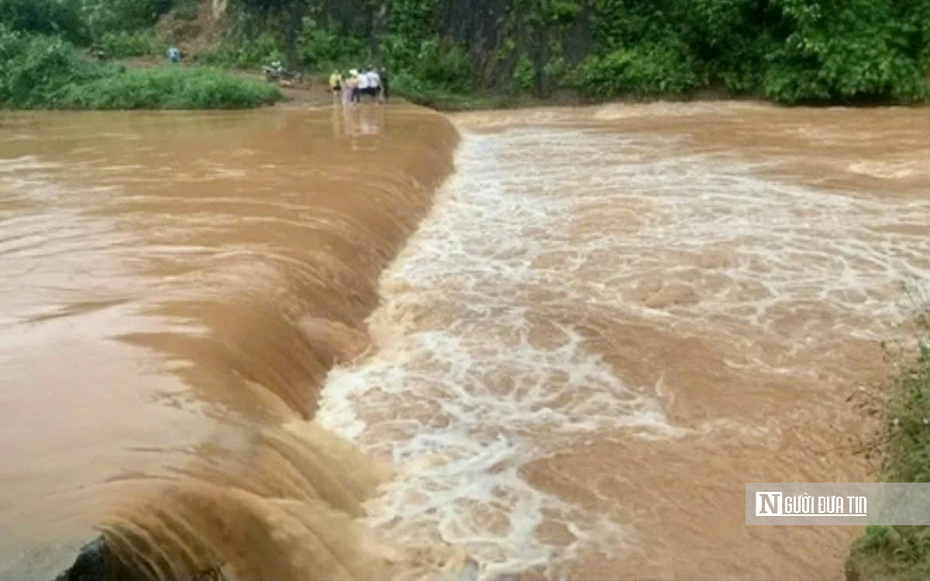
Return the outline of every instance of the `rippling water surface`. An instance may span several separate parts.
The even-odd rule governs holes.
[[[715,103],[462,114],[448,118],[410,107],[361,107],[350,112],[285,110],[229,114],[43,114],[6,116],[0,123],[0,517],[0,578],[51,578],[97,526],[132,569],[154,578],[183,579],[218,566],[231,579],[463,578],[580,579],[632,578],[839,579],[852,528],[745,528],[743,485],[755,481],[862,481],[873,476],[858,450],[864,422],[850,394],[885,375],[878,341],[907,337],[905,287],[930,281],[930,112],[922,110],[787,110],[758,105]]]

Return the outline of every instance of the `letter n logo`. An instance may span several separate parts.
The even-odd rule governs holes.
[[[782,492],[756,492],[755,505],[755,516],[773,516],[782,515]]]

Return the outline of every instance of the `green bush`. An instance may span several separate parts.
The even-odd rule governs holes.
[[[254,38],[240,37],[229,37],[215,50],[199,55],[200,62],[210,65],[240,68],[254,68],[275,61],[284,60],[283,44],[277,37],[270,33],[265,33]]]
[[[406,37],[396,34],[388,34],[381,42],[379,48],[382,63],[395,71],[410,70],[413,68],[416,58],[416,52],[413,48],[413,42]]]
[[[6,107],[27,108],[54,106],[62,88],[71,83],[82,82],[104,74],[101,67],[82,61],[72,46],[60,38],[12,31],[0,25],[0,104]]]
[[[524,55],[519,58],[513,74],[511,90],[515,93],[526,93],[531,91],[534,85],[536,72],[532,62]]]
[[[81,43],[89,41],[89,33],[81,13],[79,3],[71,0],[0,0],[0,24],[12,30],[50,35],[58,35],[72,42]]]
[[[758,94],[768,65],[767,57],[779,48],[789,32],[781,11],[767,2],[756,0],[694,0],[692,10],[686,12],[680,7],[672,17],[679,23],[675,33],[689,48],[694,57],[697,66],[707,83],[723,87],[735,94],[748,93]]]
[[[191,8],[199,9],[198,0],[0,0],[0,22],[8,28],[24,32],[58,36],[77,45],[86,45],[92,42],[127,49],[134,43],[137,48],[128,51],[124,56],[135,56],[129,53],[144,54],[139,47],[144,36],[151,36],[151,28],[157,21],[159,17],[173,7],[176,1],[180,11]]]
[[[108,32],[130,32],[137,31],[151,27],[157,22],[159,17],[170,10],[173,4],[173,0],[81,0],[83,17],[96,39]]]
[[[112,58],[123,58],[160,54],[168,48],[157,40],[155,36],[151,31],[133,32],[122,31],[117,33],[105,33],[98,43],[99,48],[103,50],[106,56]]]
[[[816,101],[851,102],[864,100],[897,101],[913,101],[925,97],[925,85],[921,68],[913,46],[917,30],[913,23],[901,18],[893,0],[850,0],[843,6],[825,4],[811,5],[801,0],[780,0],[785,15],[793,22],[793,30],[782,46],[767,56],[771,64],[766,72],[763,86],[766,96],[787,103]]]
[[[381,44],[381,62],[391,70],[391,83],[398,90],[410,94],[439,92],[445,94],[452,92],[469,93],[475,89],[467,53],[461,46],[444,44],[437,38],[426,39],[415,46],[402,36],[388,35]],[[354,64],[358,61],[350,61]]]
[[[334,30],[320,26],[317,22],[311,19],[305,19],[304,30],[300,41],[302,62],[315,70],[348,69],[368,65],[369,58],[363,42],[359,39],[349,36],[340,34]]]
[[[648,78],[667,74],[670,87],[709,83],[720,84],[735,93],[758,94],[786,104],[830,102],[851,103],[864,102],[915,101],[927,97],[923,73],[930,65],[930,2],[926,0],[686,0],[595,0],[592,20],[595,60],[584,63],[581,76],[587,91],[601,96],[629,92],[595,87],[597,77],[605,78],[606,67],[640,70],[638,85],[657,86]],[[661,50],[652,55],[642,55],[645,46],[668,46],[668,37],[683,44],[697,79],[681,76],[680,58],[670,58],[676,51]]]
[[[74,84],[65,87],[57,104],[62,108],[97,109],[234,109],[249,108],[273,103],[281,98],[280,92],[274,85],[234,76],[217,69],[201,67],[193,68],[166,66],[157,68],[131,70],[98,78],[86,83]]]
[[[388,32],[390,36],[404,39],[411,44],[415,45],[424,40],[434,37],[437,33],[436,19],[437,11],[442,8],[441,3],[435,0],[393,0],[388,25]]]
[[[468,91],[472,89],[470,62],[466,51],[459,45],[445,45],[436,38],[421,42],[415,61],[414,69],[410,72],[417,76],[427,85],[452,90]]]
[[[618,49],[604,56],[589,57],[582,65],[576,75],[576,82],[583,92],[591,97],[607,98],[630,94],[644,96],[682,93],[699,85],[701,80],[695,70],[695,65],[685,46],[673,38],[661,43],[647,44],[628,49]]]
[[[568,25],[576,21],[583,12],[584,8],[579,3],[563,0],[556,0],[548,6],[543,5],[544,9],[549,8],[546,15],[548,21],[553,24],[563,25]]]

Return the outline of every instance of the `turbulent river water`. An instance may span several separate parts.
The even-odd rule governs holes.
[[[930,284],[930,111],[918,109],[784,109],[755,104],[707,103],[610,106],[444,116],[406,105],[325,110],[279,108],[247,113],[4,114],[0,126],[0,579],[51,579],[98,530],[127,566],[143,578],[189,580],[219,569],[229,581],[543,579],[838,579],[853,529],[842,527],[745,527],[743,490],[746,482],[863,481],[875,476],[861,449],[866,420],[855,395],[887,375],[879,342],[907,338],[908,289]]]

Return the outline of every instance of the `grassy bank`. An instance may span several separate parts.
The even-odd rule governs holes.
[[[897,373],[885,405],[885,419],[883,437],[883,460],[880,479],[887,482],[930,482],[930,307],[926,307],[917,321],[918,333],[916,355],[896,356]],[[921,526],[867,527],[865,534],[854,543],[847,565],[847,578],[851,581],[914,581],[930,579],[930,527]]]
[[[0,27],[0,108],[13,109],[242,109],[273,103],[283,98],[278,88],[262,82],[235,76],[214,68],[169,66],[130,70],[118,65],[95,62],[62,38],[14,31]]]
[[[69,86],[55,104],[63,108],[76,109],[244,109],[273,103],[283,98],[281,92],[274,85],[235,76],[218,69],[203,67],[186,67],[165,67],[130,70],[107,75],[87,82]]]

